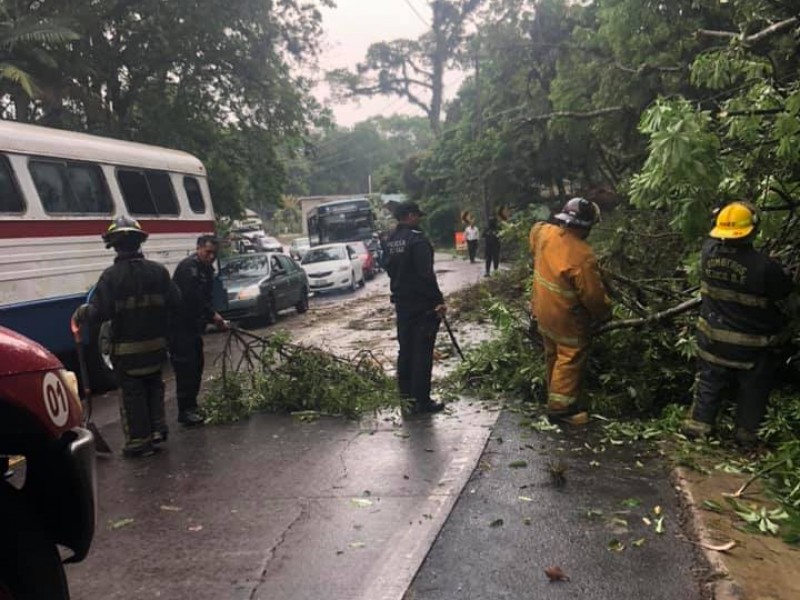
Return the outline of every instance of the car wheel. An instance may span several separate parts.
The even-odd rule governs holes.
[[[375,277],[375,271],[376,270],[372,269],[364,273],[367,280],[373,280]]]
[[[23,600],[65,600],[69,598],[68,586],[58,550],[55,543],[50,540],[44,530],[41,517],[30,507],[30,500],[25,494],[0,480],[0,512],[3,516],[4,526],[3,537],[0,543],[0,597]]]
[[[364,287],[366,282],[365,281],[365,277],[362,271],[362,276],[359,282],[359,287]]]
[[[278,315],[274,298],[272,296],[268,297],[265,305],[265,309],[264,318],[267,325],[272,325],[276,323],[278,319]]]
[[[309,305],[308,291],[304,286],[300,293],[300,299],[295,306],[297,313],[302,314],[308,311]]]

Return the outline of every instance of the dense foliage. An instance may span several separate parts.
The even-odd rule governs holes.
[[[199,156],[208,167],[215,206],[222,214],[236,214],[244,206],[258,208],[279,203],[286,172],[277,149],[291,139],[303,136],[320,111],[309,93],[311,81],[298,75],[301,66],[315,63],[322,18],[316,5],[292,0],[232,0],[222,3],[215,0],[155,0],[78,2],[71,0],[3,2],[2,24],[17,35],[0,38],[0,52],[13,51],[13,63],[3,63],[0,81],[0,117],[184,149]],[[39,35],[20,35],[39,26]],[[20,75],[23,70],[37,92]],[[66,33],[62,23],[70,24]]]

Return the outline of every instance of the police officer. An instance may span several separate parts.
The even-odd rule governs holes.
[[[424,214],[415,202],[403,202],[396,209],[394,214],[399,223],[387,240],[387,269],[390,279],[391,301],[395,304],[399,349],[397,367],[398,383],[400,394],[411,401],[410,413],[434,413],[442,410],[445,405],[433,401],[430,397],[434,346],[441,318],[447,310],[433,268],[433,247],[423,232],[418,229],[419,222]]]
[[[204,366],[203,334],[207,324],[214,323],[218,329],[223,331],[227,329],[226,321],[213,309],[213,287],[214,271],[213,264],[218,252],[218,241],[213,235],[203,235],[198,238],[196,252],[179,263],[173,276],[173,280],[180,290],[182,301],[180,315],[173,330],[170,342],[170,355],[176,378],[176,393],[179,412],[178,421],[187,426],[202,425],[204,420],[197,410],[197,398],[201,383]]]
[[[709,434],[715,423],[724,391],[733,387],[737,404],[735,440],[742,445],[751,445],[757,441],[756,433],[764,415],[778,362],[776,349],[786,324],[776,302],[786,298],[792,292],[793,282],[777,262],[752,247],[758,231],[759,215],[755,207],[745,202],[734,202],[720,209],[713,229],[701,252],[701,313],[698,322],[698,368],[691,416],[684,424],[683,431],[689,437],[694,438]]]
[[[170,322],[175,316],[180,305],[180,293],[163,265],[144,259],[139,246],[149,237],[136,221],[127,217],[118,217],[102,236],[107,248],[113,247],[117,254],[113,265],[103,272],[94,289],[89,303],[79,307],[73,316],[77,323],[111,321],[111,358],[121,389],[120,413],[125,437],[124,457],[139,457],[153,454],[156,450],[155,444],[166,441],[168,430],[165,419],[164,400],[164,386],[161,370],[167,356],[167,340]]]

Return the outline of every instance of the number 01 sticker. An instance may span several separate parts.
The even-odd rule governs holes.
[[[62,427],[67,421],[69,414],[69,406],[67,393],[63,383],[55,373],[50,372],[45,375],[43,381],[43,399],[48,415],[55,426]]]

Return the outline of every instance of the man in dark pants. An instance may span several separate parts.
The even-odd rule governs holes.
[[[695,438],[709,434],[715,424],[724,391],[735,391],[737,406],[735,440],[742,445],[751,445],[757,441],[757,431],[764,416],[778,363],[777,350],[786,321],[775,303],[787,297],[792,292],[793,282],[777,262],[753,248],[753,241],[757,233],[759,218],[757,210],[746,202],[734,202],[722,208],[701,254],[701,312],[698,324],[698,370],[691,416],[684,424],[683,431],[688,437]]]
[[[395,214],[399,224],[389,237],[386,244],[388,254],[387,271],[390,277],[391,300],[396,309],[399,350],[397,365],[397,375],[400,394],[412,402],[409,413],[434,413],[442,410],[445,405],[433,401],[430,397],[434,346],[441,318],[447,310],[433,268],[433,247],[422,231],[417,228],[424,214],[416,203],[406,201],[397,207]]]
[[[489,278],[492,265],[495,271],[497,271],[500,259],[500,240],[498,230],[498,224],[496,218],[491,218],[488,222],[488,226],[483,235],[485,243],[484,251],[485,253],[485,276]]]
[[[121,389],[120,413],[126,442],[122,453],[127,457],[151,456],[156,450],[155,444],[166,441],[168,430],[165,419],[164,400],[164,385],[161,372],[162,366],[166,359],[168,330],[180,307],[180,293],[171,280],[167,268],[143,257],[140,247],[148,236],[135,220],[122,216],[113,222],[103,237],[107,247],[113,247],[117,253],[114,264],[103,272],[94,289],[89,303],[79,307],[72,318],[78,323],[112,321],[111,358]]]
[[[218,241],[211,234],[198,237],[196,252],[179,263],[172,279],[181,291],[182,305],[180,315],[173,329],[170,344],[171,359],[176,379],[176,393],[179,413],[178,421],[187,426],[202,425],[204,420],[197,410],[197,397],[200,389],[204,367],[204,352],[202,336],[208,323],[214,323],[222,332],[228,328],[226,322],[213,308],[213,287],[214,271],[213,264],[218,252]]]

